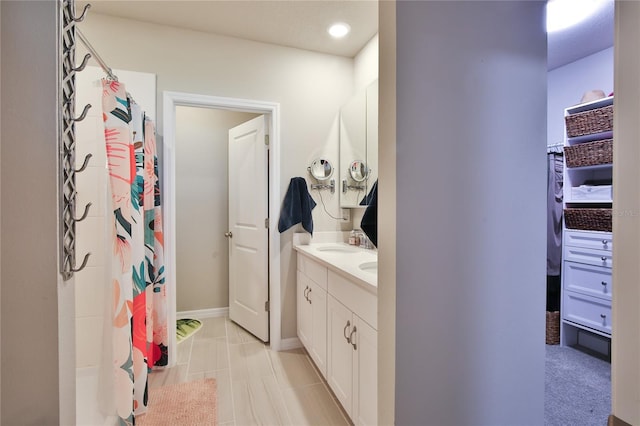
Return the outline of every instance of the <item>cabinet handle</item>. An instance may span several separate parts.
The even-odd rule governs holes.
[[[354,335],[355,332],[356,334],[357,329],[355,326],[354,327],[349,337],[349,342],[350,340],[352,347],[353,345],[354,350],[357,350],[357,346],[355,342]]]
[[[304,292],[304,297],[308,302],[307,294],[307,290],[308,292],[309,288],[310,287],[306,286]]]
[[[308,300],[309,304],[312,304],[312,302],[310,298],[310,297],[307,297],[307,302]],[[312,290],[310,287],[309,290],[307,294],[308,296],[310,296]]]
[[[601,259],[603,262],[606,262],[607,258],[606,256],[602,256]]]
[[[606,317],[606,315],[604,314],[600,314],[600,317],[603,319],[607,318]]]
[[[603,281],[601,283],[602,286],[607,286],[607,282]]]
[[[343,335],[349,344],[350,342],[351,344],[350,337],[351,336],[347,336],[347,330],[350,326],[350,321],[347,321],[346,326],[345,326],[343,331]]]
[[[604,246],[608,246],[607,245],[609,241],[605,239],[603,241],[602,239],[602,243]]]

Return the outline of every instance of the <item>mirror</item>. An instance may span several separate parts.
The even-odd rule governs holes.
[[[364,161],[359,160],[355,160],[350,164],[349,171],[351,179],[359,183],[364,181],[368,178],[369,170]]]
[[[340,190],[340,207],[345,208],[366,207],[363,201],[377,178],[378,154],[378,84],[377,80],[353,96],[340,110]]]
[[[320,158],[313,161],[311,165],[308,169],[312,176],[319,181],[323,181],[328,179],[332,176],[333,172],[333,167],[328,159]]]

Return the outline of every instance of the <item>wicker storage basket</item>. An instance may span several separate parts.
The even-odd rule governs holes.
[[[565,227],[572,229],[587,230],[612,232],[612,209],[608,208],[566,208],[564,211]]]
[[[556,345],[560,343],[560,314],[558,310],[553,312],[547,311],[546,314],[546,336],[545,340],[546,344],[551,345]]]
[[[565,146],[564,150],[567,167],[571,168],[605,164],[611,164],[613,161],[613,139],[607,139],[605,140],[601,140],[579,144],[572,146]]]
[[[613,129],[613,105],[602,107],[574,114],[569,115],[565,117],[567,136],[570,137],[574,137],[609,131]]]

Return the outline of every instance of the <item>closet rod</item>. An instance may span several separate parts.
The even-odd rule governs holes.
[[[110,80],[118,81],[117,76],[113,72],[111,68],[106,65],[106,64],[81,31],[76,27],[76,33],[81,42],[82,42],[89,51],[94,59],[95,59],[107,75]]]

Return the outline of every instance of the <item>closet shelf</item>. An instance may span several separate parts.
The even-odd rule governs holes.
[[[596,133],[580,136],[575,137],[567,138],[568,145],[573,145],[581,143],[607,139],[613,139],[613,131],[611,130],[609,131]]]
[[[591,171],[612,169],[613,165],[612,163],[608,163],[606,164],[602,164],[586,166],[576,167],[568,167],[565,169],[569,172]]]

